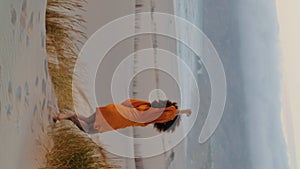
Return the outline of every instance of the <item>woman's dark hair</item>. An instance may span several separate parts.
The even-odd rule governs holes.
[[[176,127],[179,126],[180,122],[181,119],[179,115],[176,115],[174,119],[164,123],[156,123],[154,124],[154,128],[160,132],[174,132]],[[151,107],[156,108],[164,108],[168,107],[173,106],[177,109],[178,109],[177,103],[176,102],[172,102],[168,100],[156,100],[151,103]]]

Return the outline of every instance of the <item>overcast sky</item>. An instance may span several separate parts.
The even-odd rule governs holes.
[[[300,0],[277,0],[278,18],[280,29],[280,43],[282,51],[282,63],[283,79],[282,83],[283,87],[283,93],[282,98],[283,108],[282,112],[283,124],[285,129],[285,133],[287,140],[288,146],[290,149],[291,168],[296,168],[296,164],[300,167],[300,125],[299,121],[300,117],[300,77],[299,75],[300,69],[299,65],[300,61],[300,41],[299,43],[300,35],[300,9]]]

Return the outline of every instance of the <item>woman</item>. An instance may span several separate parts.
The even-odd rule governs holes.
[[[89,117],[85,117],[80,115],[75,115],[74,113],[60,114],[56,117],[57,120],[61,120],[66,119],[73,121],[80,129],[88,133],[101,133],[113,130],[129,127],[139,126],[144,127],[150,124],[154,124],[154,128],[161,132],[173,132],[176,126],[178,126],[180,121],[180,114],[184,114],[191,115],[191,109],[183,110],[178,110],[177,103],[166,100],[165,101],[161,100],[150,103],[146,101],[134,99],[129,99],[120,104],[110,104],[103,107],[97,107],[95,113]]]

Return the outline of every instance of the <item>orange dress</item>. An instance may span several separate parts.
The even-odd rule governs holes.
[[[152,108],[149,102],[140,100],[133,99],[129,99],[120,104],[110,104],[106,106],[102,107],[96,107],[96,116],[94,124],[94,128],[100,132],[104,132],[124,128],[131,126],[146,126],[149,124],[158,123],[156,122],[163,123],[175,119],[177,109],[173,106],[165,108]]]

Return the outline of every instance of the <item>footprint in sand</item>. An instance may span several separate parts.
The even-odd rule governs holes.
[[[13,107],[9,104],[7,105],[6,106],[6,111],[7,119],[10,120],[11,120],[12,113],[12,109]]]
[[[20,102],[21,101],[22,93],[22,88],[19,86],[18,86],[15,91],[15,96],[18,102],[19,101]]]
[[[26,96],[25,95],[24,102],[26,106],[29,106],[29,101],[30,101],[28,97]]]
[[[44,79],[42,81],[42,92],[45,96],[46,94],[46,83]]]
[[[31,132],[33,133],[35,131],[35,127],[34,127],[36,123],[37,119],[37,105],[35,105],[33,111],[33,116],[31,124]]]
[[[29,28],[28,26],[29,30],[28,28],[28,33],[31,34],[33,30],[33,25],[34,27],[33,22],[34,14],[32,11],[30,16],[29,23]]]
[[[35,85],[37,88],[39,81],[39,77],[37,75],[35,81]]]
[[[31,14],[29,21],[27,33],[26,38],[26,46],[28,47],[30,44],[29,38],[31,35],[33,31],[33,22],[34,14],[32,11]]]
[[[13,26],[13,28],[14,28],[16,24],[17,16],[15,8],[11,5],[11,11],[10,9],[11,13],[11,23]],[[13,37],[15,34],[15,30],[16,29],[12,29]]]
[[[21,7],[22,12],[26,11],[27,5],[27,0],[23,0],[22,7],[22,9]]]
[[[15,98],[16,102],[14,103],[15,109],[16,114],[17,112],[17,119],[19,118],[20,112],[20,107],[22,106],[20,106],[22,95],[22,90],[21,86],[18,86],[15,90]]]
[[[11,7],[11,22],[13,26],[15,26],[17,18],[16,11],[14,7],[12,5]]]
[[[26,25],[27,14],[26,10],[27,6],[27,0],[23,0],[21,11],[20,24],[20,29],[21,31],[20,36],[20,40],[22,40],[23,33],[25,29]]]
[[[24,89],[25,95],[24,99],[25,105],[29,106],[29,94],[30,94],[29,90],[29,86],[27,80],[24,85]]]
[[[33,111],[33,116],[36,117],[37,113],[36,115],[37,111],[37,105],[35,105]]]
[[[46,103],[46,98],[43,99],[42,108],[42,112],[44,110]]]
[[[24,89],[26,97],[27,95],[28,97],[30,93],[29,92],[29,86],[27,80],[24,85]]]
[[[26,35],[26,47],[29,47],[29,37],[30,36]]]
[[[12,96],[12,84],[10,80],[9,79],[8,86],[8,93],[10,100]]]

